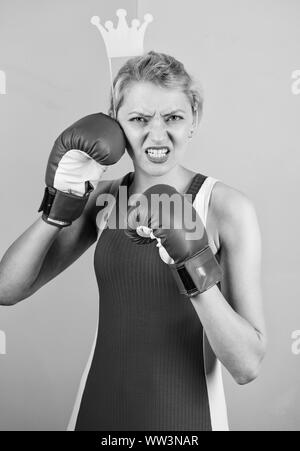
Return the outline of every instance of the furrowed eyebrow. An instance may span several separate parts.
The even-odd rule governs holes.
[[[167,116],[177,113],[185,113],[185,111],[180,109],[176,109],[178,110],[174,110],[169,113],[166,113],[162,116]],[[145,117],[151,117],[153,116],[149,115],[143,113],[139,111],[133,111],[129,113],[130,115],[133,114],[137,114],[141,115]]]
[[[176,109],[178,110],[171,111],[170,113],[166,113],[165,115],[171,115],[177,113],[185,113],[185,111],[180,109]]]

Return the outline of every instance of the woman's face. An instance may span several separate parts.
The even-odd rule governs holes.
[[[133,161],[135,167],[150,175],[163,175],[180,163],[188,145],[190,132],[194,127],[191,105],[186,95],[179,90],[169,89],[158,86],[150,82],[135,82],[127,89],[123,103],[119,109],[117,118],[121,125],[127,138],[127,150]]]

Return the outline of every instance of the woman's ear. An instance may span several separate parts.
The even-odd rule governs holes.
[[[194,130],[197,128],[199,121],[200,117],[199,116],[199,111],[197,107],[194,108],[193,122],[193,126]]]
[[[198,121],[198,114],[197,110],[194,110],[193,108],[193,120],[189,133],[188,137],[189,139],[192,138],[193,135],[197,127]]]

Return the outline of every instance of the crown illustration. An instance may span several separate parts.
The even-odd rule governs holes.
[[[133,19],[131,23],[131,28],[128,26],[126,18],[128,12],[124,9],[119,9],[115,12],[118,18],[118,24],[115,29],[112,21],[106,21],[104,26],[102,25],[99,17],[94,15],[91,19],[91,23],[97,27],[103,38],[106,48],[108,58],[137,56],[143,54],[143,44],[145,32],[147,27],[153,20],[153,16],[150,14],[144,14],[144,21],[142,25],[138,19]]]

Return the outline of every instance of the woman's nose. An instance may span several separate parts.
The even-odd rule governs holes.
[[[157,141],[161,141],[165,140],[167,132],[167,127],[163,118],[155,118],[150,121],[149,128],[149,134],[152,140],[156,142]]]

